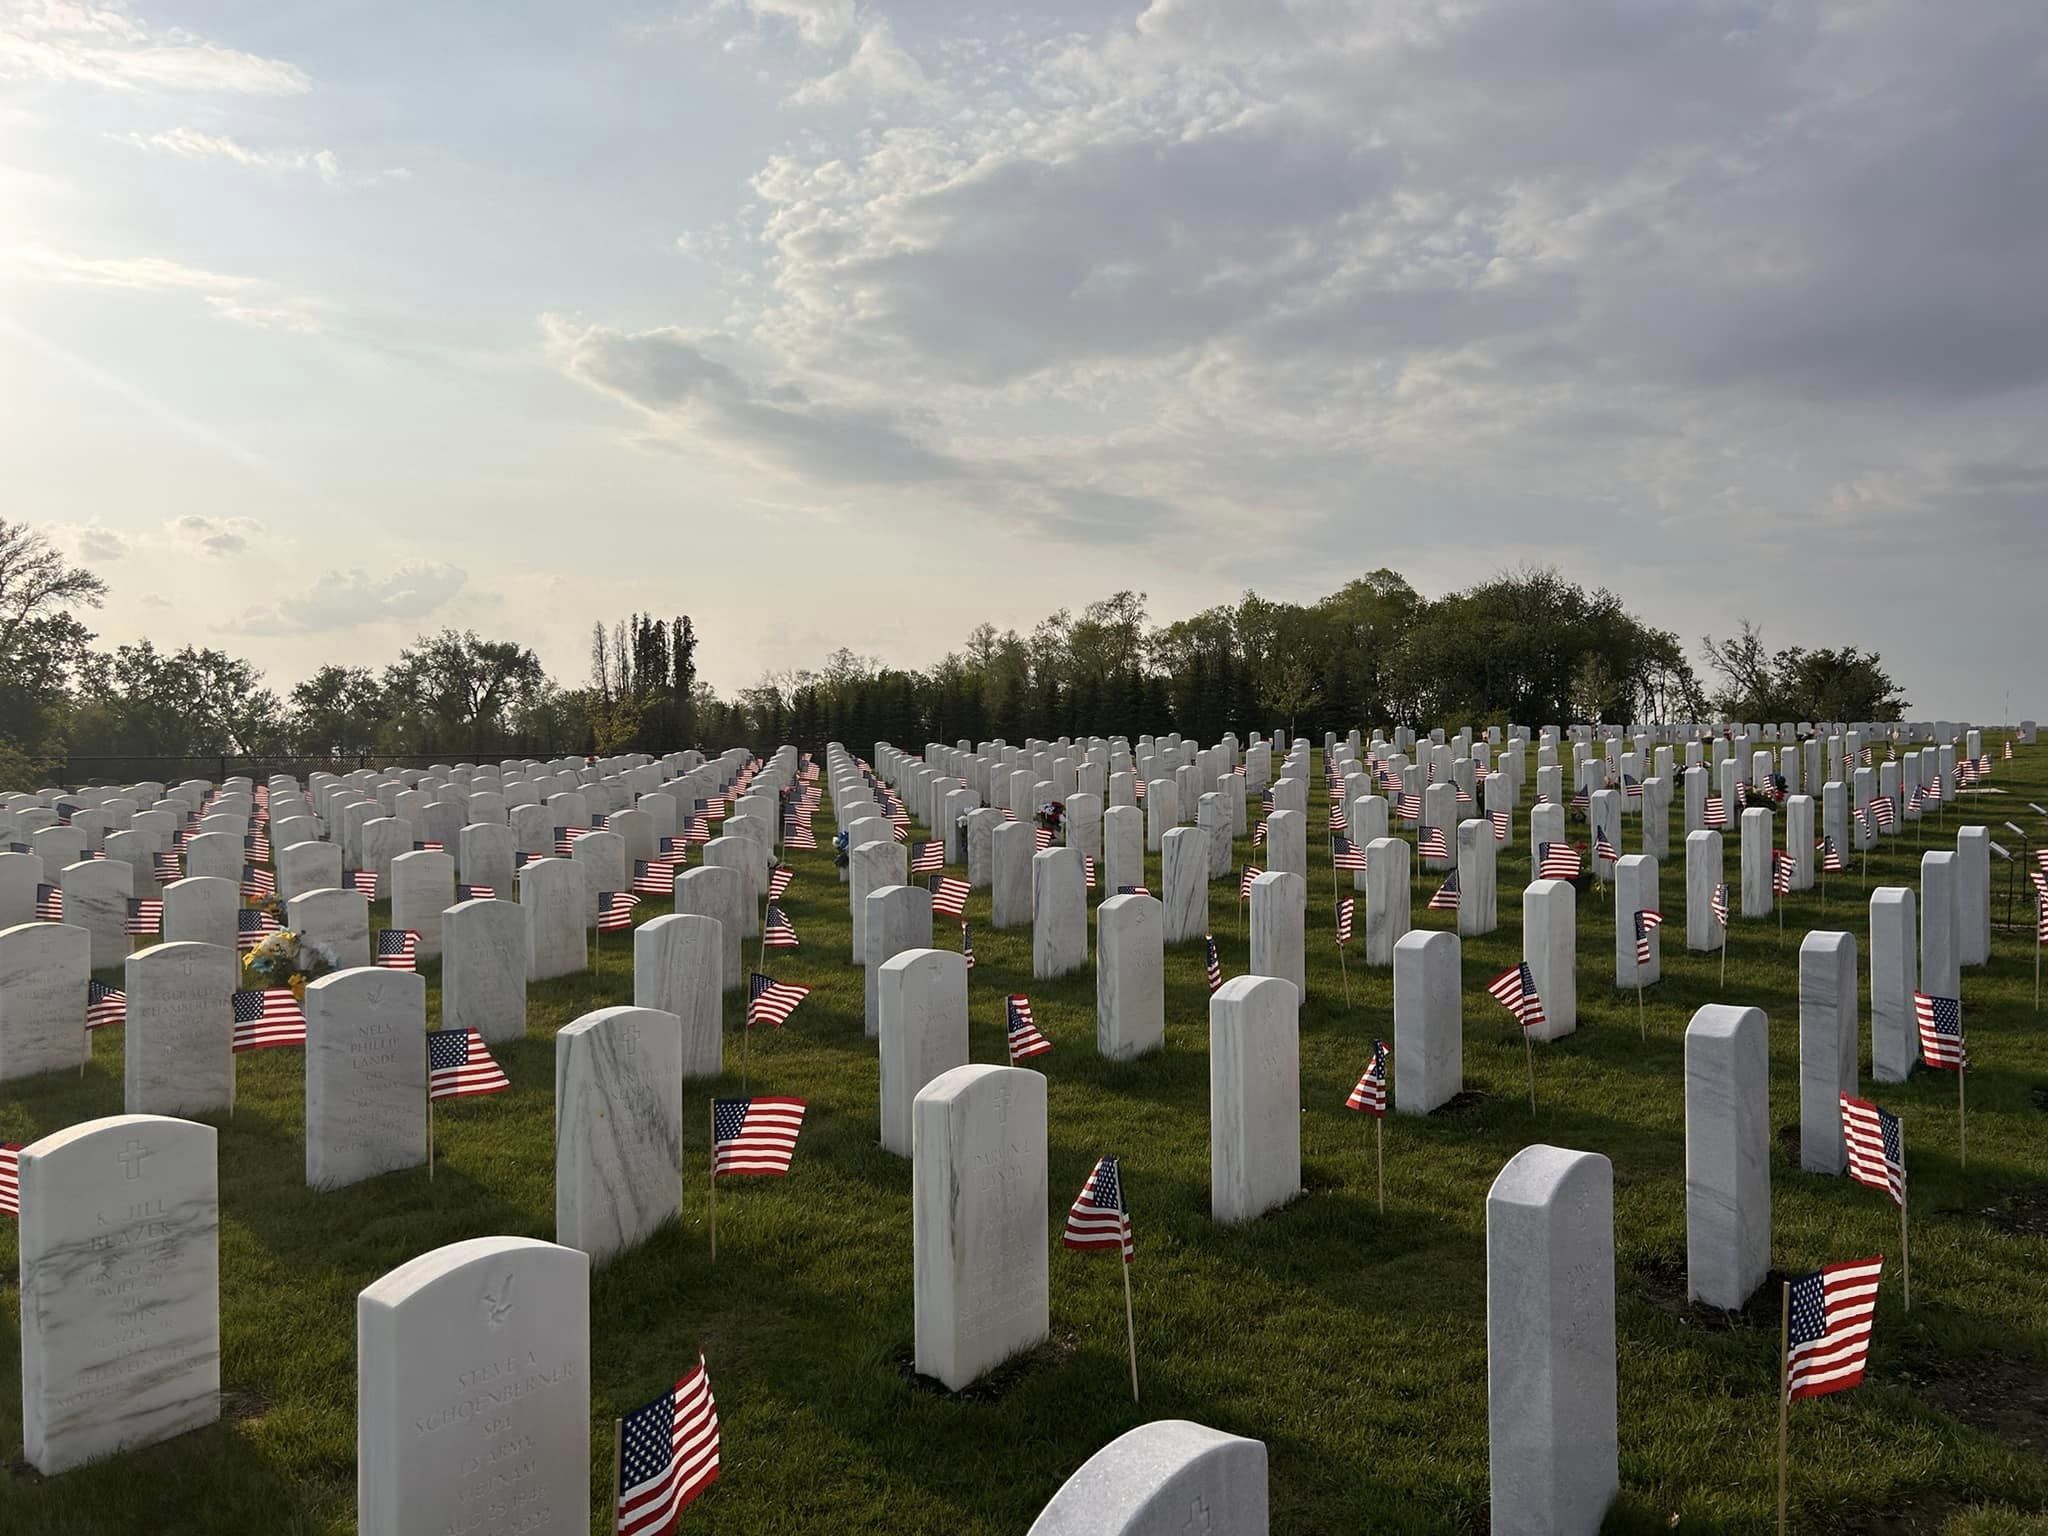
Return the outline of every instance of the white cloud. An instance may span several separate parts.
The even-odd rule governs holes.
[[[791,94],[790,101],[799,106],[837,105],[852,102],[880,103],[928,96],[932,84],[915,59],[898,45],[887,20],[874,20],[862,26],[858,44],[846,62],[831,73],[805,83]]]
[[[56,542],[79,559],[88,562],[109,562],[123,559],[135,546],[128,536],[93,521],[82,525],[60,525],[51,530]]]
[[[197,547],[209,555],[222,556],[239,553],[247,548],[251,537],[264,531],[261,523],[246,517],[215,518],[196,514],[185,514],[166,524],[167,531],[176,541]]]
[[[270,605],[249,608],[229,626],[233,631],[259,637],[279,637],[339,631],[384,621],[412,622],[430,615],[464,589],[467,573],[445,563],[409,566],[383,577],[373,577],[359,569],[325,572],[311,587]]]
[[[154,30],[118,4],[97,4],[92,0],[0,0],[0,78],[35,78],[86,83],[123,91],[150,90],[281,96],[309,91],[310,79],[294,64],[220,45],[179,28]]]
[[[341,179],[340,163],[332,150],[292,148],[262,150],[248,147],[225,135],[211,135],[183,126],[151,134],[131,133],[112,135],[118,141],[149,152],[164,153],[191,159],[218,158],[237,165],[263,170],[312,173],[331,183]]]
[[[814,48],[829,49],[837,46],[852,32],[855,22],[854,0],[745,0],[746,7],[754,16],[770,18],[791,23],[803,41]]]
[[[23,246],[0,252],[0,272],[10,271],[26,279],[144,293],[194,295],[220,317],[260,328],[315,334],[326,329],[327,305],[315,299],[286,293],[265,280],[196,267],[163,256],[91,257],[41,246]]]

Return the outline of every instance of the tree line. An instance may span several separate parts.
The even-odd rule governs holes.
[[[1547,568],[1505,571],[1464,590],[1427,598],[1395,571],[1378,569],[1309,604],[1283,602],[1252,593],[1186,617],[1153,623],[1144,593],[1127,590],[1044,618],[1027,633],[983,624],[923,671],[889,667],[842,646],[816,667],[777,673],[722,697],[698,676],[694,621],[637,614],[593,625],[589,677],[576,685],[550,678],[530,647],[453,629],[419,637],[381,668],[330,663],[280,695],[251,661],[209,648],[160,649],[152,640],[100,650],[85,621],[107,592],[102,578],[65,560],[36,530],[0,519],[0,786],[42,784],[72,764],[71,778],[149,775],[151,760],[214,756],[311,766],[396,758],[446,759],[752,745],[897,742],[1176,731],[1205,740],[1277,725],[1307,735],[1400,723],[1625,722],[1718,715],[1746,719],[1899,719],[1907,704],[1873,652],[1767,648],[1755,627],[1702,645],[1720,686],[1706,689],[1676,636],[1629,612],[1614,592],[1584,588]]]

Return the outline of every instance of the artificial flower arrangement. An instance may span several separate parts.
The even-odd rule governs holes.
[[[330,950],[307,939],[300,931],[281,928],[266,935],[242,960],[243,986],[247,991],[288,989],[302,1003],[306,985],[340,968],[336,957]],[[273,899],[259,909],[281,919],[281,903]]]

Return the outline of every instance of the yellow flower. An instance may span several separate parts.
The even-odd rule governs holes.
[[[306,988],[309,980],[303,972],[298,972],[291,976],[288,983],[296,1001],[303,1003]]]

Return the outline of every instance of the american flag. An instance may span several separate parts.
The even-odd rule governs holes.
[[[1264,872],[1256,866],[1246,865],[1240,883],[1240,902],[1249,900],[1254,882]]]
[[[357,870],[346,872],[343,877],[343,887],[356,890],[372,901],[378,898],[380,886],[379,878],[374,871]]]
[[[1716,885],[1710,898],[1710,908],[1717,924],[1725,930],[1728,926],[1731,901],[1731,893],[1729,885],[1724,882]]]
[[[1117,887],[1115,895],[1137,895],[1146,896],[1150,894],[1146,886],[1139,884],[1122,884]]]
[[[1854,1387],[1863,1379],[1883,1261],[1881,1254],[1866,1259],[1832,1265],[1791,1282],[1787,1399],[1820,1396]]]
[[[108,1025],[125,1023],[127,1000],[124,992],[94,980],[88,983],[86,1023],[88,1029],[102,1028]]]
[[[1088,890],[1095,890],[1097,883],[1097,875],[1096,860],[1092,855],[1083,854],[1084,868],[1084,888]]]
[[[779,1027],[785,1024],[796,1008],[809,994],[810,988],[797,984],[782,983],[763,973],[756,972],[751,975],[747,1013],[747,1028],[762,1024]]]
[[[777,864],[771,871],[767,891],[767,898],[772,901],[781,899],[793,881],[794,870],[788,866]]]
[[[20,1214],[19,1158],[22,1147],[20,1143],[0,1143],[0,1214],[18,1219]]]
[[[630,891],[600,891],[597,898],[598,908],[596,926],[599,932],[623,931],[632,928],[632,913],[639,903],[640,894]]]
[[[1347,945],[1353,936],[1355,907],[1355,898],[1348,894],[1339,899],[1336,914],[1336,943],[1340,946]]]
[[[1848,1175],[1858,1183],[1885,1192],[1903,1209],[1905,1202],[1906,1178],[1904,1162],[1902,1130],[1898,1119],[1872,1102],[1843,1094],[1839,1098],[1842,1128],[1847,1152]]]
[[[1388,1046],[1384,1040],[1375,1040],[1372,1060],[1346,1100],[1346,1108],[1383,1118],[1386,1111],[1387,1099],[1387,1070]]]
[[[714,1100],[714,1175],[745,1175],[782,1176],[788,1174],[806,1108],[804,1100],[791,1097],[761,1097]]]
[[[62,922],[64,913],[63,893],[60,887],[52,884],[38,884],[35,893],[34,916],[38,921]]]
[[[972,889],[966,880],[942,875],[932,875],[929,883],[933,898],[934,913],[958,919],[962,916]]]
[[[1734,787],[1736,804],[1738,808],[1746,808],[1751,797],[1751,785],[1749,781],[1743,780],[1736,780]]]
[[[510,1090],[512,1084],[490,1053],[480,1034],[473,1028],[453,1028],[428,1032],[428,1096],[430,1101]]]
[[[1448,859],[1450,855],[1448,838],[1444,828],[1440,826],[1426,826],[1419,829],[1417,850],[1419,857]]]
[[[971,925],[963,921],[961,925],[962,955],[966,969],[971,970],[976,967],[976,959],[971,936]]]
[[[721,818],[725,815],[726,799],[722,796],[695,799],[694,811],[697,816],[704,818]]]
[[[1332,831],[1345,831],[1348,826],[1348,820],[1341,797],[1341,792],[1333,791],[1330,798],[1328,824]]]
[[[1488,992],[1517,1018],[1523,1029],[1541,1026],[1546,1020],[1529,964],[1523,962],[1508,968],[1488,985]]]
[[[1042,826],[1036,826],[1033,831],[1036,851],[1044,851],[1054,847],[1054,832],[1050,827]]]
[[[270,863],[272,859],[272,851],[268,836],[260,831],[244,835],[244,852],[253,860],[260,863]]]
[[[574,843],[595,828],[565,827],[554,827],[554,854],[558,857],[572,857]]]
[[[1007,1039],[1009,1058],[1011,1065],[1048,1052],[1052,1049],[1051,1042],[1042,1035],[1035,1025],[1028,996],[1013,993],[1007,1000]]]
[[[2003,751],[2002,755],[2005,760],[2012,760],[2014,755],[2012,739],[2008,738],[2003,744]]]
[[[1342,834],[1333,836],[1333,866],[1336,870],[1361,872],[1367,870],[1367,857],[1365,849]]]
[[[655,896],[672,896],[676,877],[682,861],[674,858],[659,858],[652,860],[634,860],[632,871],[631,889],[640,894]]]
[[[1547,842],[1539,845],[1537,878],[1575,880],[1580,876],[1582,869],[1581,857],[1577,849],[1568,843],[1558,842]]]
[[[1725,829],[1727,825],[1725,803],[1723,797],[1709,794],[1704,798],[1703,825],[1709,829]]]
[[[1845,867],[1840,849],[1831,835],[1823,835],[1816,846],[1820,859],[1821,868],[1828,872],[1841,872]]]
[[[1919,1030],[1922,1059],[1929,1068],[1963,1070],[1968,1066],[1959,998],[1936,996],[1917,991],[1914,995],[1915,1013]]]
[[[161,882],[173,882],[183,878],[182,858],[180,854],[173,852],[159,852],[152,855],[152,877]]]
[[[1869,746],[1864,746],[1860,753],[1861,765],[1866,766],[1872,766],[1874,757],[1873,748]]]
[[[244,951],[254,950],[268,937],[280,931],[280,923],[275,915],[263,908],[240,908],[237,913],[237,949]]]
[[[1204,934],[1206,973],[1208,989],[1212,994],[1224,984],[1218,949],[1213,936]]]
[[[306,1044],[307,1028],[300,1002],[289,988],[259,990],[237,990],[232,995],[233,1027],[232,1050],[242,1052],[277,1047],[297,1046]]]
[[[405,971],[416,971],[419,936],[414,930],[380,929],[374,935],[373,954],[374,963],[377,967]]]
[[[1638,966],[1648,966],[1653,959],[1651,934],[1663,923],[1662,912],[1654,909],[1643,909],[1634,913],[1635,958]]]
[[[704,843],[710,841],[711,833],[706,819],[701,816],[690,816],[683,819],[682,840],[686,843]]]
[[[943,840],[935,838],[912,844],[910,850],[909,871],[914,874],[929,874],[941,872],[945,866],[945,846]]]
[[[276,878],[271,871],[252,865],[244,865],[240,885],[245,899],[266,900],[276,895]]]
[[[419,852],[446,852],[445,844],[437,840],[415,840],[412,846],[412,851]]]
[[[1634,776],[1624,773],[1623,782],[1626,797],[1632,799],[1643,799],[1644,791],[1642,781]]]
[[[1511,813],[1504,808],[1488,812],[1492,827],[1495,842],[1503,842],[1509,837],[1511,818]]]
[[[1461,890],[1458,871],[1454,869],[1449,872],[1438,890],[1427,903],[1427,910],[1458,910],[1460,906]]]
[[[671,1389],[621,1420],[615,1530],[618,1536],[648,1536],[669,1530],[687,1507],[719,1478],[720,1436],[716,1405],[701,1352],[698,1367]]]
[[[783,843],[786,848],[796,850],[815,850],[818,845],[810,820],[806,817],[786,819],[783,824]]]
[[[139,899],[131,898],[126,901],[125,933],[135,936],[159,934],[162,926],[164,902],[160,899]]]
[[[791,949],[799,947],[799,940],[791,919],[779,904],[771,902],[767,906],[763,929],[763,943],[766,948]]]
[[[1869,809],[1874,815],[1877,826],[1880,830],[1888,832],[1895,829],[1898,818],[1898,812],[1892,796],[1879,796],[1871,802]]]
[[[1100,1158],[1069,1211],[1063,1239],[1064,1247],[1077,1250],[1120,1249],[1125,1264],[1132,1262],[1134,1243],[1120,1175],[1120,1159],[1112,1155]]]
[[[1261,819],[1253,828],[1251,840],[1251,846],[1255,849],[1264,845],[1267,839],[1268,831],[1267,822]]]
[[[1784,849],[1773,849],[1771,857],[1772,884],[1773,892],[1783,897],[1791,894],[1793,870],[1791,857]]]
[[[1620,856],[1619,850],[1607,836],[1604,829],[1596,828],[1594,853],[1596,858],[1607,863],[1616,863]]]
[[[1420,794],[1415,792],[1404,792],[1397,799],[1394,813],[1400,820],[1413,821],[1419,819],[1422,808]]]

